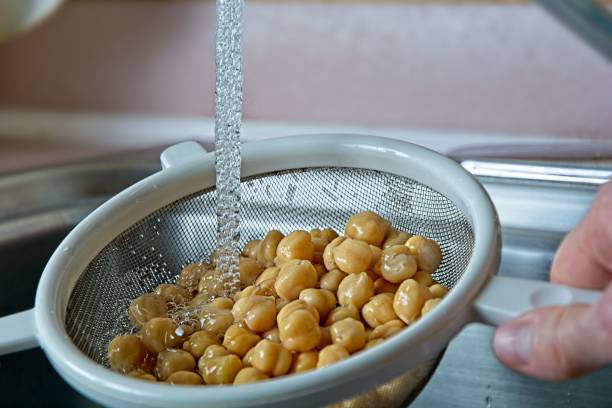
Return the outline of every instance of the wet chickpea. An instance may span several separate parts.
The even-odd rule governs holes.
[[[194,307],[203,305],[207,304],[212,301],[211,300],[211,296],[207,293],[198,293],[193,297],[189,303],[190,306]]]
[[[250,240],[244,247],[242,253],[243,256],[255,259],[257,258],[257,254],[259,246],[261,240]]]
[[[197,313],[200,326],[202,330],[208,331],[218,335],[223,335],[229,326],[233,325],[234,319],[231,310],[214,307],[210,305],[205,306],[200,308]]]
[[[332,344],[331,334],[330,329],[330,327],[326,326],[322,326],[324,327],[320,327],[320,340],[316,348],[320,350],[324,348],[326,346]]]
[[[257,249],[257,259],[260,263],[266,267],[274,266],[274,259],[276,258],[276,254],[278,245],[284,236],[280,231],[276,230],[272,230],[267,233],[265,237],[260,243]]]
[[[430,312],[440,303],[442,299],[440,298],[432,298],[434,299],[430,299],[425,302],[421,311],[421,317],[424,316]]]
[[[372,251],[366,242],[353,239],[346,239],[341,244],[334,248],[332,252],[335,263],[340,270],[347,273],[359,273],[368,269],[372,260]]]
[[[304,301],[314,307],[318,312],[321,319],[325,319],[330,311],[335,308],[337,303],[335,295],[331,291],[324,289],[320,289],[308,288],[310,289],[305,289],[300,292],[299,299]]]
[[[204,331],[197,331],[191,335],[188,340],[183,343],[183,350],[184,350],[190,353],[197,359],[201,357],[206,349],[211,345],[219,345],[219,340],[216,334]]]
[[[262,337],[267,340],[277,343],[281,343],[279,332],[277,327],[274,327],[274,328],[263,333]]]
[[[218,297],[214,299],[209,303],[210,307],[221,309],[231,310],[232,309],[234,305],[234,301],[232,299],[225,297]]]
[[[242,284],[249,285],[253,283],[256,279],[262,272],[264,268],[258,261],[252,258],[244,257],[240,257],[239,264],[239,270],[240,280]]]
[[[310,261],[304,260],[290,260],[283,264],[274,284],[276,292],[280,298],[288,300],[293,300],[298,298],[300,292],[304,289],[316,287],[317,281],[317,273]]]
[[[387,236],[382,245],[382,249],[386,249],[392,246],[399,245],[404,245],[407,241],[412,235],[406,232],[398,230],[394,228],[391,228]]]
[[[366,211],[357,214],[350,217],[346,224],[345,231],[345,235],[351,238],[366,242],[366,243],[380,247],[388,233],[390,228],[390,223],[379,215],[370,211]]]
[[[425,301],[431,298],[431,294],[428,288],[424,286],[412,279],[408,279],[401,284],[394,296],[393,306],[395,313],[399,316],[401,320],[408,324],[412,324],[419,316]]]
[[[155,369],[156,376],[161,380],[166,381],[170,376],[170,375],[178,371],[194,371],[196,364],[196,362],[193,356],[187,351],[175,349],[168,349],[162,351],[158,354]]]
[[[244,367],[249,367],[253,365],[251,363],[254,352],[254,348],[251,348],[244,356],[242,359],[243,368]]]
[[[182,336],[177,335],[176,330],[177,328],[170,318],[158,317],[150,320],[144,324],[141,331],[142,341],[146,347],[151,353],[156,354],[167,348],[173,348],[181,344],[183,340]]]
[[[196,373],[192,371],[178,371],[173,373],[167,378],[166,382],[170,384],[177,385],[200,385],[204,384],[202,377]]]
[[[233,354],[219,356],[207,358],[205,353],[198,362],[198,369],[205,383],[209,385],[228,384],[233,383],[238,372],[243,368],[240,358]]]
[[[390,293],[382,293],[371,298],[369,302],[364,305],[361,311],[363,318],[370,327],[375,328],[392,320],[399,319],[393,308],[393,301],[394,295]]]
[[[206,294],[212,297],[223,296],[225,292],[225,286],[223,282],[216,273],[215,270],[212,269],[205,272],[202,276],[198,285],[198,290],[199,294]]]
[[[220,345],[216,344],[214,344],[206,348],[202,357],[209,359],[215,357],[223,356],[228,355],[230,354],[228,350],[224,347]]]
[[[298,351],[302,352],[314,349],[319,343],[320,339],[319,316],[317,310],[312,306],[301,300],[295,300],[284,307],[278,314],[277,319],[280,340],[283,346],[291,351]]]
[[[123,373],[127,373],[138,369],[144,362],[146,355],[145,345],[142,342],[136,335],[127,335],[123,336],[117,336],[111,341],[108,347],[108,358],[112,369]]]
[[[318,360],[319,351],[311,351],[297,354],[294,359],[290,372],[294,373],[298,373],[316,369]]]
[[[276,307],[274,297],[258,296],[250,296],[239,299],[234,305],[232,311],[235,321],[246,325],[250,331],[260,333],[270,330],[275,326],[276,320]]]
[[[388,281],[394,283],[400,283],[407,279],[412,277],[417,271],[417,263],[415,259],[411,254],[410,250],[405,245],[395,245],[384,250],[381,255],[380,268],[381,275]]]
[[[264,380],[270,378],[267,374],[253,367],[246,367],[241,369],[235,377],[233,384],[235,385],[242,384],[252,383]]]
[[[376,273],[370,270],[366,270],[368,271],[363,272],[369,276],[373,283],[375,281],[380,277]]]
[[[281,264],[289,260],[303,260],[312,261],[314,253],[314,246],[312,242],[310,234],[307,231],[297,230],[292,232],[281,240],[278,244],[276,254],[278,262]]]
[[[317,273],[317,280],[320,280],[322,276],[326,274],[328,272],[323,265],[319,263],[320,264],[313,264],[313,266],[315,269]]]
[[[210,265],[213,267],[210,269],[215,269],[215,268],[219,254],[218,250],[214,250],[209,256]]]
[[[426,272],[422,271],[417,271],[415,275],[411,277],[421,284],[425,286],[429,287],[434,284],[435,284],[435,282],[430,274]]]
[[[320,238],[322,237],[322,230],[318,228],[314,228],[316,229],[311,229],[309,233],[311,237],[311,239]]]
[[[321,264],[323,261],[323,255],[325,248],[329,243],[328,241],[322,238],[318,238],[314,237],[316,238],[311,238],[313,244],[314,250],[313,255],[312,262],[316,264]]]
[[[330,365],[344,359],[348,358],[350,355],[348,351],[343,347],[337,344],[333,344],[328,346],[327,346],[320,351],[318,357],[317,368],[322,368]]]
[[[429,286],[429,290],[431,294],[432,298],[441,298],[445,296],[448,292],[448,289],[440,284],[435,284]]]
[[[385,293],[395,293],[399,287],[399,285],[387,281],[383,278],[379,278],[374,282],[375,292],[376,294]]]
[[[280,311],[280,310],[289,303],[292,301],[288,300],[279,298],[276,301],[276,305],[277,315]]]
[[[212,269],[212,266],[206,263],[200,262],[196,262],[188,265],[183,268],[178,277],[176,283],[190,291],[192,293],[197,291],[198,285],[200,280],[203,275],[207,270]]]
[[[324,326],[330,326],[336,322],[348,318],[352,318],[356,320],[360,320],[360,314],[358,309],[354,304],[349,304],[345,306],[341,306],[337,307],[330,312]]]
[[[154,293],[162,297],[166,303],[170,304],[181,305],[186,303],[190,301],[192,297],[190,291],[183,287],[178,285],[168,284],[161,284],[154,289]]]
[[[323,289],[329,290],[333,292],[336,292],[340,283],[348,274],[343,272],[338,269],[333,269],[320,277],[319,286]]]
[[[338,237],[338,233],[332,229],[330,228],[326,228],[321,230],[321,237],[328,241],[329,242],[331,242]]]
[[[237,325],[231,325],[225,333],[223,341],[223,346],[230,352],[242,357],[256,344],[260,341],[260,337],[257,334],[253,333],[246,329]]]
[[[346,238],[344,237],[337,237],[328,244],[325,248],[323,254],[323,260],[325,268],[330,271],[338,268],[334,259],[333,253],[334,249],[342,243]]]
[[[330,328],[331,337],[333,344],[337,344],[342,346],[350,353],[355,352],[365,347],[366,341],[365,327],[362,322],[351,318],[347,318],[333,324]]]
[[[431,273],[435,272],[442,260],[442,253],[440,248],[436,242],[423,236],[412,236],[405,244],[410,250],[415,257],[420,270]]]
[[[392,320],[375,328],[370,334],[369,341],[380,339],[386,339],[392,336],[407,326],[400,320]]]
[[[342,280],[338,288],[337,294],[338,298],[338,303],[343,306],[352,305],[359,309],[374,295],[374,283],[370,277],[364,272],[357,274],[350,274]]]
[[[369,267],[366,269],[377,274],[378,276],[380,269],[380,265],[376,265],[380,263],[380,259],[382,254],[382,249],[378,247],[373,245],[369,245],[372,254],[372,258]]]
[[[376,338],[378,339],[370,340],[366,343],[365,349],[368,349],[384,342],[384,339],[382,338]]]
[[[253,354],[251,360],[252,365],[259,370],[271,376],[280,376],[286,374],[290,369],[292,361],[292,357],[290,352],[280,344],[263,339],[254,348]]]
[[[255,281],[256,285],[268,280],[275,280],[279,274],[280,268],[276,266],[272,266],[274,267],[269,267],[264,270],[257,278]]]
[[[132,301],[129,308],[129,316],[130,320],[135,327],[140,327],[145,323],[150,320],[157,317],[165,317],[167,313],[167,306],[164,298],[158,295],[149,293],[140,296]]]
[[[157,378],[153,375],[141,369],[135,369],[137,370],[130,371],[127,375],[131,377],[149,381],[153,382],[157,382]]]

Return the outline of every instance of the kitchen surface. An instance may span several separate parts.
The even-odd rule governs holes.
[[[287,135],[330,134],[370,134],[421,145],[454,159],[482,183],[499,214],[502,238],[500,275],[545,281],[560,240],[584,217],[600,186],[612,178],[612,62],[608,59],[604,31],[577,34],[563,18],[532,1],[307,1],[253,1],[246,1],[243,54],[244,84],[242,142],[246,144]],[[0,317],[33,307],[37,284],[45,264],[67,233],[92,211],[119,192],[161,169],[159,155],[168,145],[195,139],[208,151],[214,150],[214,55],[215,5],[213,1],[115,0],[75,0],[58,3],[40,23],[0,42],[0,299]],[[400,405],[415,407],[609,407],[612,403],[612,366],[573,380],[551,382],[532,379],[504,367],[490,350],[494,327],[478,321],[465,327],[437,358],[435,368]],[[0,356],[0,389],[4,394],[1,407],[99,407],[61,380],[40,348]]]

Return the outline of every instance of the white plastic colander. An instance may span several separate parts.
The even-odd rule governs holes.
[[[242,147],[242,243],[263,236],[268,229],[292,230],[331,227],[341,232],[349,215],[366,210],[376,211],[393,223],[394,227],[433,238],[441,245],[444,260],[434,277],[451,289],[439,306],[410,327],[376,346],[326,368],[251,384],[235,386],[172,386],[130,378],[107,369],[106,350],[109,339],[130,329],[126,313],[130,300],[162,283],[171,281],[185,264],[201,259],[215,249],[214,154],[205,152],[199,144],[190,141],[171,147],[162,153],[163,170],[126,189],[89,215],[64,239],[47,264],[38,287],[34,309],[0,318],[0,355],[40,345],[60,375],[83,394],[103,405],[117,407],[231,407],[318,406],[355,395],[393,378],[438,354],[462,327],[477,318],[496,324],[538,306],[596,301],[599,293],[540,282],[495,277],[500,257],[500,226],[494,207],[479,182],[454,161],[422,147],[399,141],[369,136],[329,134],[286,137],[247,144]]]

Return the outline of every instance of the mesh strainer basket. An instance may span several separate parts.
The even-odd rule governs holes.
[[[58,372],[76,389],[104,405],[120,407],[199,407],[318,406],[337,401],[379,385],[436,356],[456,333],[478,313],[494,323],[533,307],[533,292],[541,304],[557,298],[558,291],[568,291],[571,302],[578,296],[591,301],[594,294],[540,283],[494,279],[485,286],[498,267],[500,252],[499,224],[492,203],[479,183],[456,163],[436,153],[409,143],[367,136],[345,135],[311,135],[274,139],[243,146],[242,243],[262,236],[270,229],[290,230],[332,227],[341,232],[349,215],[365,210],[375,211],[390,220],[396,228],[431,237],[439,243],[445,257],[434,277],[452,290],[438,307],[415,324],[380,345],[324,369],[240,386],[192,387],[155,384],[123,376],[106,368],[106,347],[112,337],[130,330],[126,312],[130,300],[175,277],[185,264],[198,260],[215,249],[215,226],[214,157],[192,142],[177,145],[162,153],[163,170],[138,183],[108,201],[78,225],[54,253],[41,277],[34,309],[0,319],[0,354],[40,345]]]

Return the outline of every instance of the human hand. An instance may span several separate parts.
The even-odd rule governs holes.
[[[560,380],[575,377],[600,368],[612,362],[612,181],[601,188],[589,212],[577,227],[566,236],[558,250],[551,268],[551,281],[576,287],[592,289],[605,289],[599,302],[592,305],[577,304],[565,307],[551,307],[534,310],[499,327],[494,337],[493,348],[501,362],[515,370],[535,378],[547,380]]]

